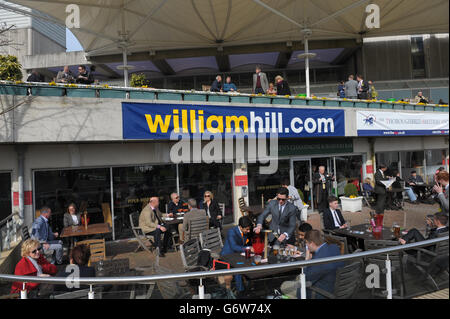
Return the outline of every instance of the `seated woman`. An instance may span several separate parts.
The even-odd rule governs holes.
[[[42,247],[39,241],[32,239],[28,239],[22,244],[21,251],[22,258],[16,266],[14,275],[23,276],[28,276],[49,277],[57,272],[57,267],[46,260],[42,253]],[[41,291],[47,290],[47,285],[40,286],[40,283],[25,283],[25,289],[27,290],[29,298],[37,297]],[[23,282],[13,282],[11,289],[11,293],[19,293],[23,288]]]
[[[81,214],[76,212],[76,205],[73,203],[71,203],[68,207],[63,219],[64,229],[65,227],[81,225]]]
[[[96,277],[95,268],[87,266],[91,255],[90,248],[86,245],[80,245],[73,248],[70,257],[70,265],[59,271],[56,277],[64,277],[75,276],[75,274],[80,277]],[[66,285],[55,285],[54,291],[63,292],[70,292],[82,289],[86,289],[90,287],[86,286],[82,286],[76,287],[73,281],[74,287],[69,287]]]
[[[368,196],[372,196],[374,190],[371,184],[371,178],[367,177],[364,181],[363,186],[363,193],[364,191],[367,195]]]

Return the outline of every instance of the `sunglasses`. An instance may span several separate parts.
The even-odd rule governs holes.
[[[277,201],[285,201],[288,199],[286,198],[278,198],[277,196]]]
[[[40,247],[30,252],[33,254],[36,254],[37,252],[42,250],[42,247]]]
[[[210,195],[204,195],[204,197],[210,197]]]

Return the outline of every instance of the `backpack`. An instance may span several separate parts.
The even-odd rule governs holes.
[[[211,269],[213,264],[213,259],[212,259],[210,250],[204,249],[199,252],[199,253],[197,261],[197,266],[201,266]]]

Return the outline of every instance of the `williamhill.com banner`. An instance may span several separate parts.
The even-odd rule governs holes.
[[[345,137],[345,115],[343,110],[311,109],[240,107],[224,106],[139,103],[123,103],[122,105],[123,119],[123,138],[128,140],[151,139],[169,140],[172,132],[182,134],[190,134],[194,139],[197,133],[207,133],[218,134],[233,133],[237,136],[262,133],[277,133],[279,138],[296,137]]]

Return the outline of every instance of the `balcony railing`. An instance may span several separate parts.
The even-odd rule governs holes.
[[[237,268],[225,270],[205,271],[160,275],[125,277],[82,278],[76,279],[80,285],[90,285],[90,290],[89,299],[94,299],[93,286],[98,285],[112,284],[117,285],[154,283],[158,281],[171,280],[179,280],[200,279],[199,292],[200,300],[203,294],[200,291],[204,292],[203,279],[229,275],[233,275],[255,273],[268,271],[294,269],[301,270],[300,281],[302,287],[306,287],[305,282],[306,279],[303,270],[305,267],[338,262],[347,262],[352,260],[361,259],[382,254],[386,254],[386,295],[388,300],[393,298],[391,261],[388,256],[393,253],[432,245],[449,240],[449,236],[434,239],[386,248],[332,257],[313,259],[306,261],[302,261],[251,267]],[[63,285],[67,284],[67,279],[65,278],[26,276],[21,276],[0,274],[0,281],[30,283],[43,283],[59,285]],[[306,300],[306,290],[301,288],[301,298]],[[26,300],[27,296],[26,291],[22,291],[21,298]]]
[[[0,81],[0,95],[29,96],[62,97],[90,98],[134,100],[159,101],[180,101],[200,103],[204,102],[217,103],[262,104],[326,107],[370,108],[375,109],[429,111],[449,112],[448,105],[426,104],[421,103],[417,104],[411,104],[407,102],[391,100],[392,101],[378,100],[356,100],[333,98],[307,98],[303,96],[280,96],[238,93],[220,93],[197,91],[173,90],[146,88],[133,88],[101,86],[94,86],[74,84],[63,85],[59,84],[27,83]]]

